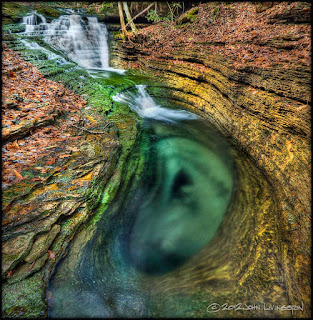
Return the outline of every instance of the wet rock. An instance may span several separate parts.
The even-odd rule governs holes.
[[[59,232],[61,228],[60,225],[54,225],[49,232],[43,235],[39,236],[37,240],[35,241],[29,254],[25,259],[26,262],[31,263],[39,258],[46,253],[56,236]]]
[[[6,274],[9,270],[14,268],[29,252],[33,243],[34,233],[30,231],[30,233],[23,235],[18,236],[8,241],[3,243],[2,248],[2,276],[4,277],[8,276]]]
[[[103,190],[115,171],[121,150],[121,145],[117,137],[118,128],[113,124],[107,127],[108,122],[101,113],[87,108],[85,114],[89,121],[89,126],[82,136],[74,142],[66,144],[66,148],[59,148],[54,151],[60,156],[60,161],[51,165],[51,170],[41,179],[34,181],[29,177],[6,189],[3,195],[3,206],[5,214],[2,223],[4,254],[3,274],[5,278],[4,288],[6,294],[3,300],[3,314],[10,316],[43,316],[47,306],[45,302],[45,286],[57,263],[66,254],[68,246],[79,229],[93,216],[103,197]],[[131,146],[134,142],[135,128],[135,118],[132,114],[131,121],[119,115],[113,121],[120,124],[124,131],[121,135],[125,141],[125,155],[129,152]],[[29,169],[35,176],[39,173],[35,168],[43,169],[36,163]],[[106,198],[110,200],[118,188],[112,188]],[[40,159],[43,164],[50,160],[48,155]],[[12,257],[12,248],[18,252]],[[27,292],[31,288],[35,288],[36,292]],[[20,293],[26,295],[20,300]],[[103,132],[96,135],[92,132]],[[32,237],[28,239],[30,233]]]
[[[272,195],[278,207],[276,215],[278,219],[276,232],[280,239],[277,244],[281,249],[279,253],[284,270],[289,302],[301,304],[304,300],[307,305],[310,299],[308,286],[303,279],[310,276],[310,260],[311,228],[309,224],[311,213],[311,154],[310,137],[311,133],[310,116],[311,90],[311,69],[300,62],[284,68],[279,64],[264,67],[243,65],[235,69],[229,61],[229,57],[218,54],[206,47],[217,48],[217,43],[207,43],[199,49],[196,45],[186,50],[185,45],[178,45],[170,50],[155,52],[151,58],[144,47],[144,43],[120,43],[116,55],[119,67],[128,68],[132,63],[127,58],[128,53],[136,59],[136,66],[142,70],[154,74],[169,90],[164,96],[171,96],[172,101],[199,114],[215,124],[240,149],[249,155],[266,176],[274,188]],[[283,23],[305,23],[309,5],[305,3],[294,4],[281,4],[283,10],[279,11],[274,5],[272,18]],[[271,39],[262,43],[267,49],[278,48],[282,50],[290,50],[301,35],[290,34]],[[192,283],[186,274],[185,284]],[[267,9],[270,21],[272,7]],[[202,268],[209,267],[204,262]],[[302,9],[303,19],[299,17]]]
[[[18,317],[23,318],[27,317],[32,318],[41,318],[45,316],[46,312],[45,313],[46,304],[44,299],[45,295],[43,282],[44,274],[43,270],[21,281],[16,282],[11,284],[5,283],[2,284],[2,316],[7,318]]]
[[[42,269],[44,266],[48,258],[48,253],[46,253],[35,261],[35,260],[32,262],[26,263],[21,266],[14,272],[13,276],[8,279],[6,283],[11,284],[21,281],[26,278]]]

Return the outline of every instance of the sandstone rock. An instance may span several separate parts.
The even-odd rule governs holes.
[[[54,225],[49,232],[38,237],[39,238],[35,241],[29,254],[25,259],[26,262],[31,263],[39,258],[46,253],[56,236],[60,230],[60,225]]]
[[[2,246],[2,276],[6,276],[7,272],[15,267],[29,252],[33,242],[34,235],[33,231],[24,235],[17,236],[6,242]]]
[[[48,258],[48,252],[41,257],[37,260],[30,263],[26,263],[19,267],[17,271],[15,272],[14,273],[12,277],[7,280],[7,284],[12,284],[21,281],[31,275],[37,272],[43,268]]]

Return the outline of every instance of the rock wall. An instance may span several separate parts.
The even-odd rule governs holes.
[[[22,138],[31,139],[30,135],[41,130],[37,117],[33,115],[32,127],[27,121],[20,121],[19,125],[9,125],[4,129],[5,137],[3,149],[7,148],[11,135],[17,145],[15,152],[18,157],[26,156],[32,160],[21,169],[21,178],[10,186],[3,187],[2,202],[2,316],[9,318],[14,317],[31,318],[46,317],[48,306],[46,292],[47,283],[58,263],[66,254],[70,243],[77,234],[92,218],[96,221],[103,213],[114,196],[121,180],[121,172],[126,157],[130,152],[135,141],[137,133],[135,125],[136,117],[127,110],[110,110],[110,90],[100,90],[97,82],[87,78],[87,71],[74,69],[67,72],[55,72],[54,64],[49,61],[50,67],[41,68],[41,72],[4,45],[3,56],[3,89],[4,114],[8,113],[7,106],[13,105],[21,115],[33,97],[31,93],[34,85],[38,90],[35,102],[43,102],[38,107],[47,117],[53,108],[53,102],[47,94],[41,96],[46,88],[52,89],[55,98],[60,91],[63,100],[55,102],[58,108],[62,109],[63,118],[50,120],[46,125],[52,124],[61,131],[66,140],[58,139],[57,133],[52,137],[48,149],[54,148],[52,154],[39,155],[33,158],[33,153],[23,149]],[[83,120],[71,126],[66,122],[71,116],[74,120],[75,112],[69,108],[72,104],[80,105],[83,98],[67,88],[71,87],[75,92],[79,90],[82,75],[89,85],[81,86],[89,105],[83,106],[79,112]],[[43,142],[44,135],[42,131],[34,148],[42,152],[47,147]],[[13,171],[7,163],[16,158],[11,155],[3,158],[3,164],[7,171]],[[42,76],[45,69],[48,75],[53,74],[60,82],[48,80]],[[16,40],[7,42],[10,47],[16,46]],[[42,60],[30,61],[43,66]],[[105,115],[105,111],[110,112],[110,121]],[[19,101],[12,100],[12,96],[20,97]],[[68,100],[69,107],[62,104]],[[88,123],[91,127],[83,127]],[[50,131],[55,128],[50,125]],[[23,54],[27,57],[27,51]]]
[[[250,155],[253,161],[268,178],[274,189],[272,196],[279,209],[269,213],[277,216],[277,231],[280,235],[280,250],[286,283],[289,303],[310,306],[310,270],[311,228],[310,224],[311,208],[311,149],[310,102],[311,78],[310,67],[301,64],[298,60],[284,68],[279,64],[272,64],[266,67],[252,65],[248,63],[235,67],[228,57],[214,50],[216,43],[207,43],[201,46],[188,46],[178,43],[166,51],[160,49],[165,43],[159,45],[159,50],[152,53],[145,45],[150,37],[148,30],[130,42],[120,42],[115,49],[116,63],[126,67],[135,67],[146,72],[154,74],[171,91],[171,98],[174,102],[194,111],[215,124],[224,134],[228,136],[239,149]],[[301,7],[295,12],[286,10],[280,15],[272,13],[270,23],[275,19],[280,23],[299,22]],[[286,50],[285,41],[265,38],[263,45],[269,47],[280,47]],[[308,306],[301,316],[306,316],[310,313]],[[304,17],[308,11],[302,7]],[[256,264],[251,271],[258,269]]]

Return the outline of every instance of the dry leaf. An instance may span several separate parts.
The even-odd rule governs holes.
[[[13,170],[13,171],[16,176],[19,180],[22,180],[23,178],[23,176],[18,172],[14,169]]]
[[[10,270],[7,275],[9,278],[13,278],[12,277],[15,271],[14,270]]]
[[[32,270],[35,264],[35,260],[34,262],[32,262],[28,269],[24,272],[27,273]]]
[[[53,251],[49,250],[48,251],[48,258],[52,260],[55,260],[55,253]]]
[[[52,159],[48,161],[47,160],[46,164],[50,165],[55,163],[56,159]]]
[[[12,145],[12,147],[16,148],[14,149],[19,149],[19,146],[16,139]]]
[[[41,177],[34,177],[36,178],[32,178],[31,181],[45,181],[45,179]]]
[[[63,154],[65,155],[60,155],[59,158],[62,158],[69,157],[72,155],[70,154]]]

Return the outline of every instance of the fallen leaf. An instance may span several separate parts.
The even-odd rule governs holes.
[[[23,176],[18,172],[14,169],[13,170],[13,171],[16,176],[19,180],[22,180],[23,178]]]
[[[28,269],[24,272],[27,273],[32,270],[35,264],[35,260],[34,262],[32,262]]]
[[[55,253],[53,251],[49,250],[48,251],[48,258],[52,260],[55,260]]]
[[[47,160],[46,164],[50,165],[55,163],[56,159],[52,159],[48,161]]]
[[[15,271],[14,270],[10,270],[7,275],[9,278],[13,278],[12,277]]]
[[[69,157],[72,155],[70,154],[63,154],[65,155],[60,155],[59,158],[62,158]]]
[[[12,147],[16,148],[14,149],[19,149],[19,146],[16,140],[15,140],[13,144],[12,143]]]
[[[41,177],[34,177],[36,178],[32,178],[31,181],[45,181],[45,179]]]
[[[41,171],[45,168],[43,167],[34,167],[33,169]]]

